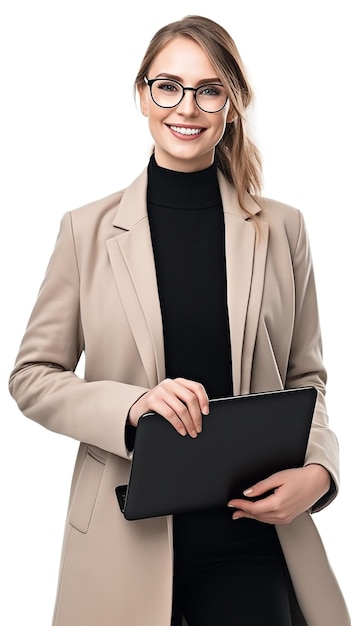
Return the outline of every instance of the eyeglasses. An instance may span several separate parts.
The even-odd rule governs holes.
[[[144,81],[149,87],[152,100],[158,106],[162,108],[173,108],[179,105],[185,95],[185,91],[193,91],[196,104],[203,111],[209,113],[215,113],[221,111],[227,103],[228,96],[223,85],[215,83],[207,84],[202,85],[196,88],[190,87],[185,87],[176,80],[163,78],[151,79],[144,77]]]

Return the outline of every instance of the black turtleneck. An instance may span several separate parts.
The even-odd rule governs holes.
[[[229,396],[233,393],[232,382],[230,340],[227,308],[223,210],[217,177],[217,169],[215,164],[202,171],[188,173],[178,172],[159,167],[152,155],[148,168],[148,180],[147,203],[158,285],[163,324],[166,371],[167,377],[174,378],[180,376],[202,382],[210,398]]]
[[[229,326],[228,322],[223,210],[215,165],[199,172],[187,173],[176,172],[159,167],[152,156],[148,168],[148,183],[147,202],[163,323],[166,371],[167,377],[183,376],[203,383],[210,398],[230,396],[233,392]],[[184,607],[198,601],[194,586],[199,577],[228,563],[235,569],[251,551],[256,559],[256,547],[259,542],[280,554],[280,548],[272,525],[254,523],[250,520],[232,521],[231,510],[224,505],[218,508],[182,514],[173,516],[174,568],[173,608],[176,616],[179,612],[179,624]],[[178,623],[174,617],[172,624]]]

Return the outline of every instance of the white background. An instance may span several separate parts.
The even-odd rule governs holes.
[[[340,437],[342,479],[340,495],[331,507],[315,516],[336,574],[351,607],[349,511],[351,478],[349,431],[350,345],[350,139],[350,67],[349,2],[316,0],[238,0],[231,3],[183,0],[173,3],[133,3],[108,0],[5,0],[1,6],[0,25],[1,90],[1,315],[1,540],[0,555],[2,588],[0,618],[8,626],[46,626],[50,624],[71,473],[77,446],[76,442],[46,431],[23,417],[7,392],[7,381],[56,236],[63,212],[114,192],[132,181],[147,162],[151,142],[145,120],[134,103],[132,92],[133,79],[150,38],[158,28],[189,13],[199,13],[218,21],[232,34],[241,53],[256,95],[252,131],[263,156],[265,180],[264,194],[301,208],[305,216],[312,244],[329,381],[327,398],[332,427]]]

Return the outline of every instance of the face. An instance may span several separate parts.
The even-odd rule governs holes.
[[[151,134],[155,143],[155,157],[159,166],[177,171],[190,172],[207,168],[213,163],[215,147],[224,134],[226,123],[232,121],[228,118],[229,106],[229,100],[221,111],[214,113],[207,113],[201,110],[197,105],[192,91],[186,91],[183,99],[176,107],[167,109],[157,106],[152,100],[149,87],[146,85],[139,90],[142,113],[147,117]],[[185,87],[197,87],[206,83],[221,83],[218,73],[201,47],[191,39],[180,37],[174,39],[167,44],[154,59],[150,67],[147,78],[151,80],[157,78],[172,78],[178,81]]]

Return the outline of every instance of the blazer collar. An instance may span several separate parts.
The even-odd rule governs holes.
[[[125,189],[119,206],[112,223],[116,227],[126,230],[130,230],[141,220],[147,217],[146,195],[147,191],[147,168],[145,168],[129,187]],[[246,220],[249,218],[242,210],[239,204],[237,193],[234,187],[227,181],[222,173],[218,169],[218,178],[224,212]],[[253,215],[258,214],[262,209],[248,193],[245,196],[245,208],[249,215]]]

